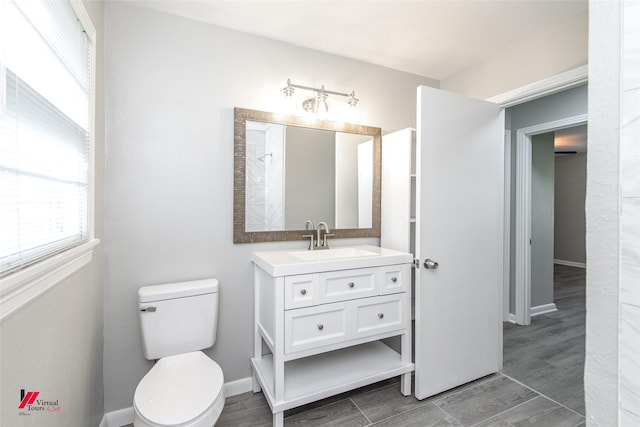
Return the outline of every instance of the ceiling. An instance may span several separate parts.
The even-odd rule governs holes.
[[[444,79],[484,61],[511,45],[515,45],[588,9],[588,0],[421,0],[415,1],[393,0],[301,0],[289,1],[253,0],[110,0],[122,1],[142,7],[260,36],[298,46],[363,61],[438,80]],[[586,148],[586,126],[556,132],[556,150],[584,152]]]
[[[511,44],[516,44],[547,28],[558,25],[573,15],[586,11],[588,7],[588,0],[427,0],[415,1],[393,0],[333,0],[262,1],[180,0],[127,0],[131,4],[189,18],[303,47],[351,58],[439,80],[469,68],[485,60]]]
[[[587,151],[587,124],[559,130],[554,132],[554,148],[557,154],[565,152],[570,152],[583,153]]]

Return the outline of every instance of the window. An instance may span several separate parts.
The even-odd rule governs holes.
[[[87,243],[93,238],[91,227],[91,204],[94,82],[93,73],[95,31],[82,5],[74,1],[22,0],[6,0],[0,7],[0,278],[14,275],[70,249]]]

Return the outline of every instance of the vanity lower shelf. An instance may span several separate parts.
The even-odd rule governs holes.
[[[272,355],[264,355],[261,359],[251,358],[254,373],[258,378],[268,402],[273,412],[279,412],[376,382],[411,372],[415,369],[413,363],[402,362],[402,356],[378,340],[368,343],[316,355],[287,362],[284,377],[284,399],[276,402],[273,388],[274,380],[274,365]]]

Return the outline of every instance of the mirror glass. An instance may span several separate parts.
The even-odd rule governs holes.
[[[327,222],[335,238],[356,237],[378,237],[380,233],[380,149],[381,132],[379,128],[311,119],[305,117],[285,115],[235,108],[234,239],[235,243],[284,240],[300,240],[305,232],[305,222],[310,219],[316,226],[320,221]]]

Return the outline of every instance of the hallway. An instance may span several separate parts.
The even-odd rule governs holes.
[[[584,372],[585,344],[585,269],[555,264],[554,269],[554,298],[558,311],[533,317],[531,325],[526,327],[508,323],[504,324],[504,356],[503,373],[563,405],[579,413],[584,415],[584,385],[583,376]]]

